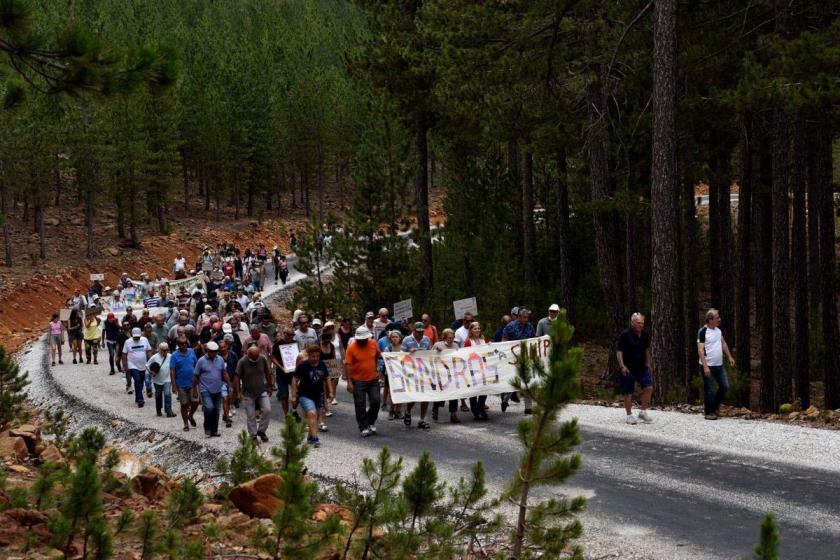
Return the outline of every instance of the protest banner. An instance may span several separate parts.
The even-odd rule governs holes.
[[[105,277],[104,273],[99,273],[95,274],[90,274],[90,280],[93,281],[104,281],[104,277]]]
[[[473,396],[505,393],[514,391],[511,382],[516,376],[516,358],[519,354],[522,341],[508,341],[464,348],[445,354],[436,351],[392,352],[382,354],[389,382],[391,398],[395,404],[414,402],[430,402],[459,399]],[[539,358],[547,365],[551,343],[548,335],[524,340],[529,349],[535,349]]]
[[[478,315],[476,297],[472,297],[454,301],[453,302],[454,311],[456,320],[461,320],[466,312],[469,312],[476,316]]]
[[[297,343],[293,343],[291,344],[284,344],[279,346],[284,372],[289,373],[293,373],[296,368],[296,359],[300,352]]]
[[[410,299],[405,300],[394,303],[393,308],[393,316],[395,320],[409,319],[413,317],[412,300]]]
[[[329,359],[323,361],[326,366],[328,371],[328,375],[330,379],[338,379],[341,377],[343,370],[343,360],[339,359]]]

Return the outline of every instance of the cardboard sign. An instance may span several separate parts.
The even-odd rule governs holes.
[[[62,321],[68,321],[70,317],[72,310],[73,309],[67,308],[62,308],[59,312],[59,320]]]
[[[204,261],[202,264],[202,270],[206,272],[212,272],[213,268],[213,265],[211,261]]]
[[[105,277],[104,273],[100,273],[96,274],[90,274],[90,280],[93,281],[104,281],[104,277]]]
[[[476,316],[478,315],[476,297],[472,297],[454,301],[453,302],[454,311],[456,320],[463,319],[464,313],[469,312]]]
[[[212,279],[217,281],[225,279],[224,278],[224,274],[221,270],[217,270],[212,272],[211,277]]]
[[[393,308],[393,317],[398,320],[408,319],[413,317],[412,300],[410,299],[405,300],[394,303]]]
[[[289,373],[293,373],[296,368],[296,360],[300,352],[297,344],[295,343],[281,345],[279,346],[284,372]]]
[[[324,364],[326,365],[330,379],[339,379],[343,372],[343,360],[339,359],[331,359],[329,360],[324,360]]]

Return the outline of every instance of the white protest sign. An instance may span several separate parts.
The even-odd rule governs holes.
[[[62,321],[68,321],[70,317],[72,310],[73,309],[67,308],[61,308],[59,311],[59,320]]]
[[[213,265],[211,261],[204,261],[202,265],[202,270],[206,272],[211,272],[213,269]]]
[[[476,316],[478,315],[476,297],[472,297],[454,301],[453,302],[454,311],[456,320],[461,320],[466,312],[469,312]]]
[[[93,281],[104,281],[105,274],[101,273],[96,273],[98,274],[90,274],[90,280]]]
[[[461,399],[473,396],[505,393],[515,391],[510,382],[516,377],[516,358],[519,354],[522,341],[509,341],[478,346],[471,346],[444,354],[436,351],[390,352],[382,354],[386,368],[392,401],[396,404],[412,402],[430,402]],[[529,349],[535,349],[538,357],[547,365],[551,344],[550,337],[546,336],[524,340]]]
[[[394,303],[393,308],[393,316],[395,320],[409,319],[413,317],[412,300],[410,299],[405,300]]]
[[[279,348],[282,360],[283,369],[287,373],[291,373],[295,371],[297,357],[300,352],[297,343],[293,343],[289,344],[280,345]]]
[[[343,371],[343,361],[340,359],[330,359],[328,360],[324,360],[324,364],[326,365],[330,379],[339,379]]]

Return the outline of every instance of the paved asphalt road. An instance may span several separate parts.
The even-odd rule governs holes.
[[[729,419],[712,422],[681,413],[654,413],[654,425],[625,426],[621,409],[576,405],[567,414],[581,418],[583,468],[562,492],[588,497],[584,541],[588,558],[679,559],[738,559],[750,556],[763,512],[774,511],[781,526],[782,559],[837,560],[840,556],[840,433],[778,424]],[[425,449],[430,452],[445,479],[453,481],[466,474],[474,461],[483,460],[491,493],[499,492],[513,472],[519,451],[515,437],[516,423],[522,417],[520,404],[501,414],[496,396],[489,399],[491,422],[476,424],[463,412],[461,425],[449,425],[446,409],[441,409],[441,422],[425,433],[396,421],[380,420],[378,437],[360,439],[354,420],[351,400],[342,385],[329,433],[322,435],[323,447],[312,451],[307,461],[313,475],[355,482],[363,457],[373,457],[384,445],[405,458],[409,469]],[[180,419],[156,418],[153,406],[137,409],[120,376],[107,376],[107,367],[67,364],[43,371],[42,343],[22,359],[33,378],[32,394],[38,398],[69,403],[83,423],[95,422],[115,436],[112,419],[120,419],[135,430],[135,452],[147,454],[176,471],[192,464],[207,470],[213,463],[207,458],[233,451],[237,433],[244,428],[244,414],[235,415],[233,429],[223,429],[223,438],[205,439],[200,429],[182,433]],[[275,400],[272,412],[272,443],[279,441],[280,408]],[[146,443],[148,430],[158,434],[153,444]]]

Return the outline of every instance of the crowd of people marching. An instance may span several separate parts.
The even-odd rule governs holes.
[[[298,308],[288,324],[277,321],[260,295],[273,271],[274,284],[285,284],[289,275],[287,259],[275,246],[270,252],[261,244],[254,250],[228,246],[206,247],[191,270],[180,252],[171,265],[174,282],[142,275],[137,282],[124,273],[116,287],[103,286],[97,279],[84,293],[79,288],[67,302],[68,316],[53,315],[49,327],[53,365],[62,363],[65,334],[74,363],[99,364],[99,350],[106,350],[110,376],[120,374],[125,378],[125,391],[141,409],[152,398],[157,416],[181,417],[184,432],[197,427],[195,413],[201,405],[205,436],[218,437],[220,421],[230,429],[237,408],[244,409],[249,436],[266,442],[272,398],[275,394],[285,414],[291,412],[308,423],[308,443],[317,446],[337,403],[337,389],[342,380],[353,397],[356,423],[362,437],[376,435],[381,403],[389,419],[412,427],[414,414],[418,414],[417,429],[428,430],[440,417],[440,409],[446,406],[451,423],[461,423],[460,413],[469,413],[477,423],[489,419],[486,395],[445,402],[424,402],[396,404],[390,399],[382,352],[428,350],[443,353],[494,342],[523,340],[549,334],[560,309],[555,303],[549,307],[547,316],[532,325],[530,309],[515,306],[491,334],[469,313],[439,331],[428,314],[422,314],[419,321],[390,317],[388,308],[367,312],[356,326],[351,318],[324,321]],[[617,344],[617,358],[621,371],[620,385],[629,424],[653,422],[647,413],[652,388],[649,335],[644,331],[644,317],[636,312]],[[707,418],[712,420],[728,386],[722,364],[722,353],[733,360],[715,324],[720,320],[717,310],[710,310],[706,325],[697,336],[706,381]],[[641,413],[632,415],[632,395],[637,383],[642,388]],[[520,397],[515,393],[501,394],[500,407],[503,412]],[[295,354],[292,368],[282,352],[292,347]],[[531,414],[532,403],[524,396],[524,414]],[[173,408],[173,394],[177,400],[180,415]],[[717,381],[718,393],[713,394],[711,381]],[[343,365],[330,371],[337,360]]]

